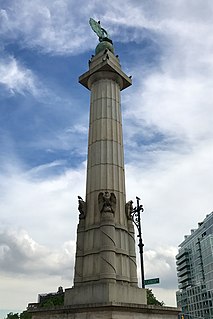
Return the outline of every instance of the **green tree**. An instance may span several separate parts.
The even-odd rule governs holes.
[[[45,299],[45,300],[41,302],[40,306],[43,307],[49,308],[52,307],[62,305],[64,304],[64,294],[58,294],[60,295],[50,296],[46,298]]]
[[[10,312],[9,314],[8,312],[6,319],[19,319],[19,314],[17,313]]]
[[[12,312],[8,313],[6,318],[4,319],[31,319],[32,317],[31,313],[30,315],[26,310],[24,311],[21,313],[20,312],[20,316],[18,313],[14,313]]]
[[[32,315],[25,310],[25,312],[24,310],[21,314],[20,312],[20,319],[31,319],[32,317]]]
[[[163,306],[164,304],[164,303],[162,300],[161,302],[157,300],[157,299],[154,295],[152,291],[152,289],[146,289],[147,291],[147,304],[150,305],[154,305]]]

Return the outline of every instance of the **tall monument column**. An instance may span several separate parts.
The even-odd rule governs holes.
[[[97,33],[100,42],[96,48],[96,53],[89,62],[89,70],[79,78],[79,82],[91,92],[87,174],[86,197],[85,201],[79,197],[79,209],[80,213],[77,237],[74,283],[74,287],[65,291],[65,305],[82,303],[82,299],[88,303],[107,302],[112,301],[117,302],[140,303],[146,304],[146,296],[145,289],[138,288],[137,272],[135,251],[134,230],[130,214],[132,209],[131,202],[126,203],[122,125],[120,102],[120,91],[131,85],[131,79],[122,71],[118,57],[114,55],[113,45],[106,31],[94,20],[90,19],[91,28]]]

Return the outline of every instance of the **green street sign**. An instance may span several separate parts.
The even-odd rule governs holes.
[[[160,281],[159,278],[154,278],[150,279],[144,280],[145,285],[159,284]]]

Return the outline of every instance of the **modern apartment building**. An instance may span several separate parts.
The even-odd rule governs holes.
[[[178,306],[182,307],[182,313],[184,313],[184,318],[196,319],[198,318],[213,319],[213,213],[212,211],[202,222],[198,223],[198,228],[192,230],[190,235],[185,236],[184,241],[179,246],[179,252],[176,258],[178,282],[178,287],[179,289],[176,294]]]

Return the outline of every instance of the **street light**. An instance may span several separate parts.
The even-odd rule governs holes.
[[[142,288],[145,288],[144,273],[143,255],[143,249],[144,245],[142,241],[141,223],[141,212],[144,212],[143,205],[140,205],[140,198],[138,197],[136,197],[137,202],[137,206],[133,209],[131,213],[131,217],[138,230],[138,232],[139,242],[138,246],[139,246],[140,259],[141,267],[141,272]]]

